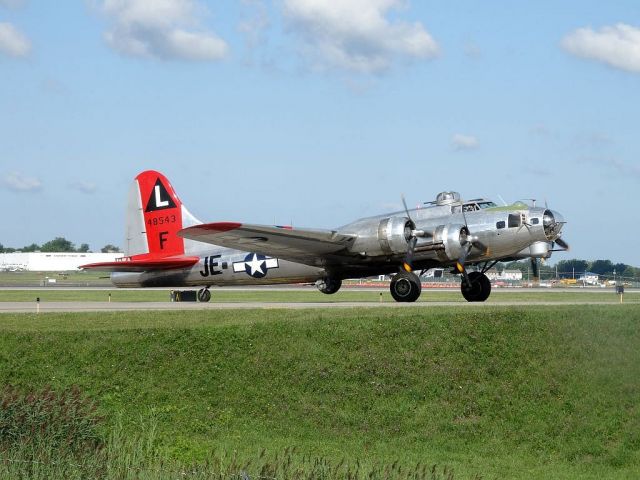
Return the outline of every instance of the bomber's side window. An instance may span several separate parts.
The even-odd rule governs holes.
[[[509,214],[508,221],[508,227],[511,228],[520,227],[521,223],[521,218],[520,214]]]
[[[501,229],[505,228],[505,221],[499,221],[496,223],[496,227],[497,229]]]
[[[539,223],[539,219],[537,218],[533,218],[532,217],[531,222],[533,225],[537,225]]]

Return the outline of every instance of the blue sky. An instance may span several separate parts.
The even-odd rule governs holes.
[[[398,208],[402,192],[411,205],[434,199],[439,190],[457,190],[465,197],[536,198],[565,214],[565,237],[573,251],[552,258],[604,258],[640,266],[640,254],[633,241],[640,236],[639,214],[634,213],[640,177],[640,137],[637,133],[640,99],[640,12],[635,1],[442,2],[407,0],[244,0],[209,2],[193,0],[124,0],[47,2],[40,0],[0,0],[0,202],[4,207],[0,244],[17,247],[61,236],[97,249],[108,243],[122,245],[126,194],[134,175],[145,169],[158,169],[168,176],[187,207],[204,222],[224,220],[332,228],[357,218]]]

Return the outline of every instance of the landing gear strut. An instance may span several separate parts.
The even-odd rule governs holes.
[[[340,288],[342,283],[341,279],[337,279],[332,277],[326,277],[321,279],[316,282],[316,286],[321,293],[328,294],[333,294],[337,292]]]
[[[208,288],[203,288],[199,290],[198,289],[197,295],[198,301],[201,302],[209,302],[211,298],[211,293]]]
[[[393,276],[390,286],[390,292],[393,298],[398,302],[415,302],[419,297],[421,293],[421,283],[419,278],[416,274],[408,272],[401,272]]]
[[[469,302],[482,302],[488,299],[491,292],[491,284],[487,276],[483,273],[476,271],[468,272],[468,280],[463,279],[461,283],[461,291],[464,298]]]

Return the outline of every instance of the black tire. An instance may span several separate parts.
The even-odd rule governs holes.
[[[419,297],[421,293],[421,283],[419,277],[413,273],[405,272],[400,272],[392,278],[390,286],[390,292],[395,301],[400,302],[415,302]]]
[[[464,298],[469,302],[483,302],[487,300],[491,292],[491,284],[487,276],[480,272],[475,271],[468,274],[469,280],[471,284],[470,286],[463,280],[461,284],[461,291]]]
[[[208,288],[203,288],[198,291],[197,296],[198,300],[205,303],[210,301],[211,297],[211,293]]]
[[[316,282],[316,286],[321,293],[328,294],[333,294],[337,292],[341,287],[342,283],[341,279],[337,279],[332,277],[326,277]]]

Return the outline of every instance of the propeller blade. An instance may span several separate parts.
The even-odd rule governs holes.
[[[455,265],[456,269],[463,277],[463,281],[467,286],[472,287],[466,270],[465,263],[466,259],[470,246],[466,249],[465,249]]]
[[[534,278],[537,279],[539,278],[539,267],[537,259],[532,257],[530,260],[531,264],[532,272]]]
[[[475,247],[482,251],[484,256],[485,255],[488,254],[490,249],[485,244],[478,240],[474,240],[472,243],[474,247]]]
[[[418,239],[414,236],[408,241],[408,248],[404,263],[403,264],[403,268],[408,272],[412,272],[412,261],[416,244]]]
[[[555,241],[556,245],[557,244],[565,250],[570,250],[570,248],[569,244],[560,238],[557,238]]]
[[[462,252],[456,264],[456,269],[461,273],[464,275],[466,274],[466,270],[465,265],[466,259],[469,253],[471,248],[471,244],[467,243]]]
[[[412,222],[413,224],[413,220],[411,218],[404,194],[402,194],[401,197],[405,212],[407,216]]]

